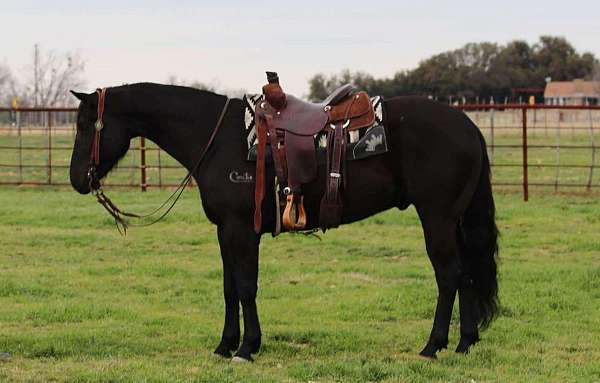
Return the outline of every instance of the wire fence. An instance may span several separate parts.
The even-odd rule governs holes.
[[[496,187],[521,189],[525,200],[529,197],[530,188],[539,188],[555,190],[579,190],[588,191],[600,188],[600,180],[596,170],[598,166],[597,145],[600,141],[600,106],[564,106],[505,104],[473,104],[454,106],[466,113],[485,135],[492,167],[493,183]],[[0,185],[63,186],[69,185],[69,165],[76,129],[76,108],[0,108]],[[132,141],[129,151],[107,178],[105,183],[107,187],[138,188],[143,191],[155,187],[162,188],[175,187],[187,172],[180,164],[150,141],[138,138]]]

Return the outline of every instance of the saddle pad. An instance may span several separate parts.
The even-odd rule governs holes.
[[[375,112],[375,122],[370,126],[354,131],[348,133],[346,153],[347,160],[357,160],[388,152],[386,133],[384,126],[384,122],[383,99],[379,96],[375,96],[370,98]],[[248,148],[247,161],[256,161],[257,155],[257,139],[255,121],[255,110],[256,106],[263,98],[263,94],[246,94],[243,98],[245,109],[245,140]],[[325,132],[321,132],[314,136],[319,162],[325,158],[325,152],[327,140]],[[271,163],[271,150],[266,150],[266,161]]]

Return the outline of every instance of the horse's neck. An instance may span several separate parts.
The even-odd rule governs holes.
[[[225,98],[217,95],[209,94],[200,94],[190,99],[184,97],[180,100],[169,100],[174,104],[161,106],[159,101],[145,117],[147,121],[145,130],[140,134],[153,141],[162,149],[188,169],[191,170],[197,161],[203,149],[207,144],[217,119],[221,112]]]

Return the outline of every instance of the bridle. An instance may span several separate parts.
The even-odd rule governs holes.
[[[94,192],[100,189],[100,183],[96,171],[100,163],[100,144],[101,132],[104,127],[103,117],[104,111],[106,92],[107,94],[107,88],[99,88],[95,91],[98,95],[97,119],[94,125],[94,136],[91,148],[87,176],[90,189]]]
[[[172,194],[160,206],[150,213],[141,215],[126,212],[118,208],[103,192],[101,183],[97,175],[97,169],[100,164],[100,151],[101,133],[104,127],[104,119],[105,101],[108,88],[99,88],[95,91],[98,95],[98,100],[97,119],[94,125],[95,130],[90,153],[90,159],[87,172],[88,182],[91,191],[97,200],[114,219],[118,230],[122,234],[126,234],[127,226],[150,226],[162,220],[172,209],[179,199],[181,195],[192,179],[194,173],[198,170],[211,146],[224,119],[229,105],[230,99],[227,97],[219,117],[208,141],[195,165],[189,171]],[[149,222],[138,224],[132,224],[125,217],[135,218],[139,219],[152,217],[168,204],[169,201],[172,201],[169,207],[157,218]]]

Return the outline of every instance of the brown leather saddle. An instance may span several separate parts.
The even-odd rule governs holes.
[[[303,230],[306,226],[306,214],[303,202],[302,185],[315,180],[317,176],[317,162],[315,136],[322,132],[326,133],[327,168],[326,191],[321,201],[319,225],[323,230],[340,225],[342,213],[342,203],[340,193],[343,185],[346,139],[348,132],[372,125],[375,120],[375,113],[367,92],[353,93],[354,89],[350,84],[343,85],[334,91],[321,103],[306,102],[283,92],[277,74],[273,72],[267,72],[268,84],[263,87],[264,100],[258,103],[255,110],[258,144],[256,168],[255,205],[254,227],[256,232],[260,232],[262,224],[261,210],[265,184],[265,158],[267,143],[270,148],[278,184],[285,196],[285,206],[282,220],[284,228],[290,231]],[[278,212],[276,234],[280,232],[279,212]]]

